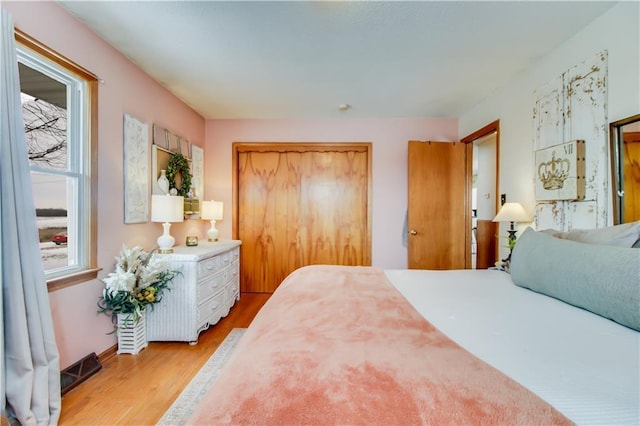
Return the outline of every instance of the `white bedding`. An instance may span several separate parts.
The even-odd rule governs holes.
[[[553,406],[577,424],[640,425],[640,333],[609,320],[557,300],[514,285],[508,273],[490,270],[429,271],[423,270],[386,270],[386,275],[394,285],[427,320],[467,350],[528,388]]]

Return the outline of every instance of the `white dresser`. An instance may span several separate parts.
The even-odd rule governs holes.
[[[164,293],[162,301],[145,310],[147,341],[187,341],[195,345],[200,332],[215,324],[229,313],[231,308],[239,298],[239,247],[242,241],[233,240],[214,242],[200,242],[198,246],[191,247],[183,246],[174,247],[174,254],[154,254],[168,260],[172,268],[182,272],[169,285],[171,290]]]

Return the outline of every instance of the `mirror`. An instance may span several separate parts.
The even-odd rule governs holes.
[[[610,145],[612,180],[612,189],[614,224],[628,223],[640,220],[640,113],[627,118],[610,123]]]

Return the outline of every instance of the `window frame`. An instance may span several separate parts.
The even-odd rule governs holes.
[[[45,274],[49,292],[91,280],[96,278],[100,269],[96,266],[97,260],[97,126],[98,84],[99,80],[94,74],[34,39],[22,31],[16,28],[15,33],[19,56],[28,56],[55,68],[59,68],[63,73],[73,76],[83,86],[84,94],[80,113],[82,117],[81,121],[71,124],[75,126],[81,126],[77,131],[82,139],[75,154],[68,148],[68,154],[76,157],[66,159],[69,164],[74,163],[80,166],[73,169],[68,166],[65,173],[59,173],[66,176],[75,175],[79,180],[78,196],[84,201],[78,205],[79,216],[83,216],[77,223],[78,238],[77,251],[78,265],[65,271],[59,271],[55,273]],[[41,171],[31,166],[32,171],[37,172]],[[48,170],[42,170],[49,174],[53,171]]]

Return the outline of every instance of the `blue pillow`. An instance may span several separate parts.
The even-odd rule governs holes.
[[[528,227],[516,242],[511,259],[511,273],[513,282],[517,285],[555,298],[613,320],[628,327],[640,331],[640,253],[639,249],[605,245],[589,244],[556,238]]]
[[[610,245],[625,247],[640,247],[640,221],[633,222],[595,229],[573,229],[567,232],[563,232],[551,229],[540,231],[551,235],[555,237],[579,242]]]

